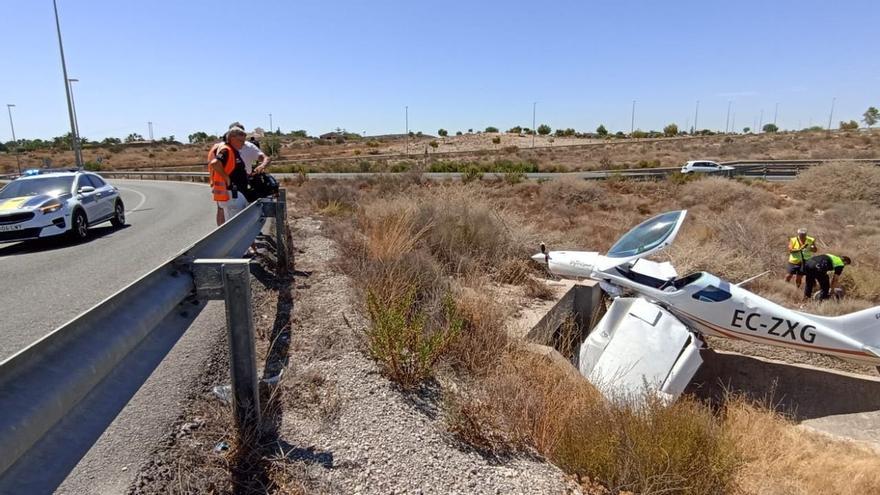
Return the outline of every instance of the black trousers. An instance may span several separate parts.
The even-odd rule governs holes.
[[[820,299],[826,299],[829,297],[830,287],[830,280],[827,272],[813,269],[808,264],[805,268],[806,274],[806,280],[804,292],[805,298],[809,299],[812,295],[814,287],[816,281],[818,281],[820,288]]]

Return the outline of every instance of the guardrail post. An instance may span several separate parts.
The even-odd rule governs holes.
[[[286,190],[282,188],[279,191],[278,197],[275,202],[275,229],[278,270],[278,274],[285,277],[289,271],[289,250],[287,245]]]
[[[198,297],[210,299],[225,299],[234,416],[237,430],[243,435],[257,427],[260,421],[260,408],[255,349],[252,302],[250,282],[249,259],[205,259],[193,261],[193,271]]]

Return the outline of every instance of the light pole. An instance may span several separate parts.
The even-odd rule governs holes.
[[[761,108],[759,122],[758,127],[758,131],[756,132],[763,132],[763,116],[764,110],[762,109]]]
[[[697,122],[698,122],[699,100],[696,101],[695,115],[693,133],[696,134],[698,127]]]
[[[268,113],[270,125],[269,128],[269,133],[275,132],[274,131],[274,130],[272,118],[272,113]]]
[[[635,110],[636,100],[632,100],[631,122],[631,131],[630,135],[632,136],[632,134],[634,130],[634,114]]]
[[[774,116],[773,123],[775,127],[777,123],[778,111],[779,103],[777,102],[775,105]]]
[[[827,128],[829,132],[831,129],[833,113],[836,100],[836,97],[833,97],[832,100],[831,108],[829,116],[828,124]]]
[[[76,130],[76,126],[72,104],[71,95],[63,49],[63,45],[61,36],[60,25],[57,8],[57,1],[53,0],[53,4],[60,52],[61,58],[63,75],[70,122],[75,160],[77,168],[82,168],[83,164],[80,147],[79,138]]]
[[[15,147],[14,153],[15,152],[19,176],[20,174],[21,176],[20,158],[18,154],[18,145],[17,140],[15,134],[13,121],[11,112],[11,108],[16,106],[14,104],[6,104],[9,116],[10,125],[13,139],[13,144]]]
[[[531,147],[534,148],[535,144],[535,135],[537,134],[536,123],[536,103],[538,102],[533,102],[533,115],[532,136],[532,140]]]
[[[405,106],[405,129],[406,155],[410,154],[409,153],[409,139],[408,118],[408,106]]]
[[[728,133],[730,130],[730,114],[732,102],[730,99],[728,102],[727,114],[726,121],[725,133]]]
[[[69,78],[68,81],[72,108],[73,112],[74,124],[75,131],[77,136],[79,136],[78,119],[76,111],[74,94],[73,91],[73,82],[79,82],[79,80],[75,78]]]

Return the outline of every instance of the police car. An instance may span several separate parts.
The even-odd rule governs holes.
[[[76,240],[87,239],[89,227],[108,221],[116,228],[125,224],[125,208],[117,188],[106,183],[103,178],[93,173],[74,169],[72,170],[43,172],[19,177],[0,189],[0,242],[12,242],[43,238],[65,234]]]

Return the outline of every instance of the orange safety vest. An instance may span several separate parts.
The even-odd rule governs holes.
[[[209,165],[210,178],[212,187],[213,200],[220,202],[228,201],[230,199],[227,184],[221,175]],[[214,160],[219,152],[225,148],[230,150],[223,168],[228,176],[234,171],[236,162],[234,149],[225,143],[219,143],[212,146],[208,153],[208,163]]]

